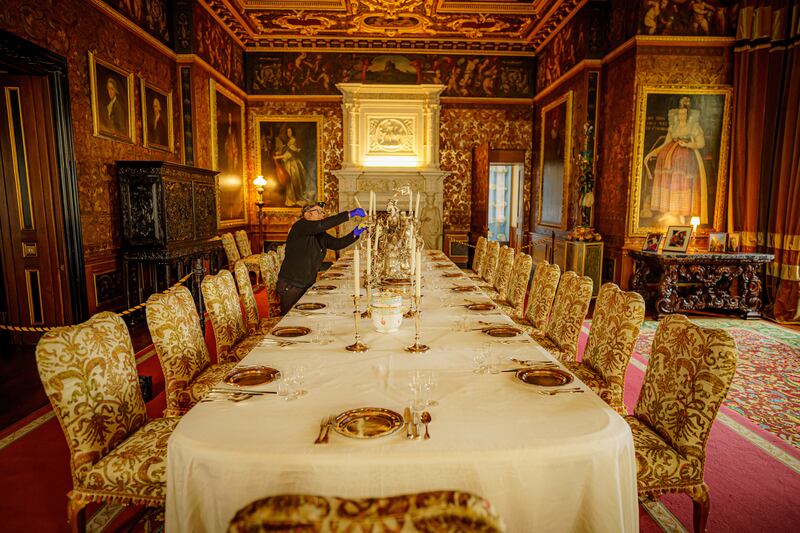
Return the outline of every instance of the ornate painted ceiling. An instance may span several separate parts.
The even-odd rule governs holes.
[[[340,50],[391,49],[402,51],[528,52],[536,50],[554,30],[582,6],[587,0],[201,0],[245,47],[267,50],[332,49]]]

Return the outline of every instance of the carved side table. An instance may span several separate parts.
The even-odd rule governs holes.
[[[705,253],[691,254],[665,254],[628,250],[636,265],[631,287],[654,305],[656,318],[679,312],[715,310],[732,311],[747,319],[760,317],[762,305],[762,283],[759,276],[765,264],[773,261],[774,255],[755,253],[733,254]]]

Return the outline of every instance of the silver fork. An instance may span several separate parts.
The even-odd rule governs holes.
[[[320,427],[318,436],[315,441],[314,443],[317,444],[321,444],[324,432],[329,422],[330,418],[331,417],[323,417],[320,423]]]

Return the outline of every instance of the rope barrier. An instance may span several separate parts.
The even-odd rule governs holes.
[[[0,331],[25,332],[46,332],[63,326],[37,327],[29,326],[15,326],[0,324]],[[126,316],[146,307],[146,302],[117,313],[120,316]],[[166,289],[164,292],[168,292],[176,288],[195,274],[191,272],[179,280],[172,286]]]
[[[550,238],[543,239],[521,247],[520,246],[520,250],[523,251],[528,249],[532,249],[533,247],[537,246],[551,242]],[[451,242],[459,244],[464,245],[470,248],[476,248],[476,246],[464,241],[452,240]]]

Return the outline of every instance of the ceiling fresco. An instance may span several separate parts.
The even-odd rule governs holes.
[[[522,53],[535,51],[559,25],[585,4],[586,0],[287,0],[200,0],[245,47],[266,50],[326,49],[340,50],[391,49],[406,51],[518,52]]]

